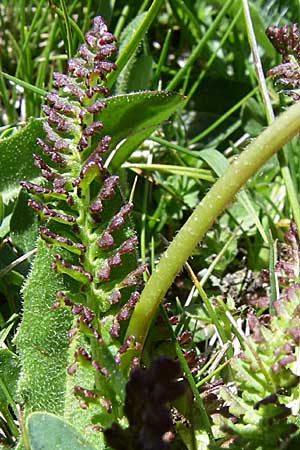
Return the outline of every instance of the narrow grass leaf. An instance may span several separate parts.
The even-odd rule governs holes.
[[[133,169],[155,171],[161,172],[168,173],[180,176],[185,176],[198,179],[201,179],[213,182],[215,180],[210,170],[201,169],[189,167],[177,166],[173,165],[153,164],[145,164],[139,163],[141,164],[135,163],[137,164],[124,164],[123,167]]]
[[[11,81],[15,84],[23,87],[23,88],[41,96],[45,96],[46,95],[46,91],[31,84],[23,80],[8,74],[2,71],[1,70],[0,75],[1,75],[5,78]]]

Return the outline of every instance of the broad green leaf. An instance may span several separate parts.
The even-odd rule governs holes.
[[[161,91],[145,91],[135,93],[125,94],[107,98],[106,102],[107,106],[99,115],[97,119],[103,121],[105,133],[112,136],[112,149],[124,139],[127,139],[118,149],[110,162],[109,166],[111,170],[117,169],[144,140],[164,121],[174,112],[182,107],[184,103],[184,97],[176,93]]]
[[[53,255],[44,242],[39,239],[36,257],[29,277],[23,289],[24,308],[22,321],[15,339],[22,363],[21,374],[19,385],[19,393],[24,400],[29,410],[44,410],[62,415],[64,408],[64,398],[66,382],[66,369],[68,358],[67,354],[69,343],[67,336],[67,330],[71,327],[72,317],[67,309],[52,310],[57,290],[64,288],[63,277],[54,273],[50,266]]]
[[[45,411],[62,416],[81,431],[86,430],[86,436],[90,443],[97,443],[98,449],[105,449],[103,434],[92,432],[92,427],[95,417],[102,426],[110,426],[114,418],[111,414],[107,414],[106,409],[99,404],[91,404],[87,410],[80,408],[78,399],[73,394],[74,385],[83,386],[87,389],[94,389],[94,373],[79,366],[74,376],[68,375],[66,369],[74,360],[74,353],[77,347],[83,346],[89,353],[91,350],[88,343],[84,336],[79,334],[71,340],[67,338],[67,333],[72,326],[73,318],[68,308],[52,309],[56,292],[70,288],[62,276],[54,273],[50,266],[55,249],[49,249],[43,241],[38,240],[37,253],[30,276],[23,289],[24,303],[24,309],[22,321],[15,339],[22,364],[18,390],[25,406],[25,416],[32,411]],[[120,398],[119,402],[123,402],[125,382],[114,363],[111,370],[109,359],[114,360],[103,342],[100,358],[101,364],[111,372],[108,382],[115,383],[115,391]]]
[[[24,253],[28,252],[34,248],[38,233],[38,225],[36,217],[36,213],[30,208],[28,207],[27,203],[29,196],[24,190],[21,190],[19,194],[18,198],[15,204],[12,216],[10,222],[10,236],[12,240],[13,245]]]
[[[73,390],[75,383],[92,390],[95,379],[89,371],[78,370],[75,376],[68,375],[66,369],[74,360],[75,349],[81,344],[76,338],[70,341],[67,337],[67,333],[72,325],[73,317],[68,308],[52,309],[57,290],[67,289],[71,286],[66,284],[62,275],[56,274],[50,266],[52,261],[54,250],[48,248],[43,240],[38,240],[36,257],[29,277],[23,289],[24,305],[23,318],[15,338],[21,362],[21,372],[18,387],[18,394],[22,399],[25,406],[25,416],[32,411],[45,411],[63,416],[81,430],[92,424],[92,416],[99,412],[100,406],[92,405],[86,410],[81,409],[78,401],[73,394]],[[88,436],[89,441],[95,440],[101,444],[103,440],[99,434],[90,432]],[[89,350],[88,345],[84,343],[85,349]]]
[[[96,450],[96,448],[90,445],[86,440],[85,436],[79,432],[76,428],[64,420],[52,414],[35,412],[29,415],[27,422],[28,436],[31,450]]]
[[[140,48],[140,42],[134,53],[129,60],[118,76],[115,89],[115,93],[120,94],[126,92],[136,91],[141,89],[145,89],[149,88],[149,82],[151,78],[153,61],[151,55],[144,54],[143,52],[137,56],[137,54]],[[120,38],[119,51],[120,55],[125,50],[126,52],[126,47],[135,34],[138,28],[144,19],[146,12],[135,17],[125,28],[121,34]]]
[[[116,93],[120,94],[123,93],[142,90],[149,89],[153,75],[153,59],[151,55],[141,52],[132,62],[126,65],[121,73],[117,83],[116,89]]]
[[[40,153],[40,148],[36,142],[36,138],[43,135],[41,120],[36,119],[28,122],[26,126],[7,138],[0,141],[0,171],[1,175],[0,180],[0,191],[2,194],[4,204],[6,203],[11,199],[15,198],[20,190],[19,180],[30,180],[40,175],[39,169],[34,166],[32,159],[32,153]]]
[[[138,28],[144,19],[146,15],[145,11],[144,13],[138,15],[132,20],[131,20],[129,24],[125,27],[120,36],[119,43],[119,53],[122,53],[126,48],[136,33],[138,29]]]

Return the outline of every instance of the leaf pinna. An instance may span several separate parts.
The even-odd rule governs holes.
[[[68,75],[54,73],[54,84],[58,91],[47,94],[47,104],[42,108],[47,118],[43,125],[45,137],[37,140],[45,156],[33,155],[35,165],[41,170],[45,182],[41,185],[26,181],[20,183],[31,195],[28,205],[38,213],[38,218],[44,222],[40,227],[39,247],[41,252],[48,251],[52,256],[51,267],[60,281],[56,295],[51,301],[53,315],[59,309],[68,310],[71,314],[73,324],[67,333],[69,338],[68,377],[72,375],[74,380],[72,389],[80,404],[84,410],[92,403],[105,410],[111,416],[106,425],[114,420],[123,399],[121,393],[125,380],[118,367],[121,352],[125,350],[121,344],[125,331],[121,324],[129,318],[131,310],[140,296],[134,288],[146,266],[136,266],[136,250],[137,238],[132,229],[129,216],[133,205],[125,202],[118,188],[118,176],[109,174],[104,167],[102,156],[109,148],[111,138],[102,131],[103,125],[98,115],[105,106],[104,96],[109,93],[105,83],[107,74],[115,69],[115,64],[106,59],[115,53],[114,36],[107,31],[106,25],[101,17],[95,17],[91,30],[85,34],[85,42],[78,50],[79,56],[68,60]],[[30,331],[24,315],[16,338],[21,356],[26,354]],[[22,382],[32,369],[24,364],[19,389],[28,411],[42,409],[34,400],[28,400]],[[38,269],[34,264],[32,273],[23,291],[25,300],[29,297],[33,288],[32,281]],[[82,369],[94,372],[88,386],[77,384],[78,380],[86,379],[82,374]],[[46,398],[42,408],[52,412],[53,408],[48,409]],[[66,414],[64,410],[54,408],[54,412]],[[76,375],[80,367],[80,377]]]

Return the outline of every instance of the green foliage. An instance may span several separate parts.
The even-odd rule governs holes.
[[[43,241],[39,240],[37,254],[32,268],[30,277],[23,288],[24,308],[22,321],[15,339],[21,356],[22,364],[21,377],[19,383],[19,391],[29,410],[45,410],[55,413],[62,413],[64,406],[64,396],[66,388],[66,379],[67,375],[65,369],[67,365],[69,342],[66,334],[72,323],[72,316],[66,308],[53,312],[52,305],[57,291],[65,286],[62,277],[54,274],[50,266],[54,252],[49,250]]]
[[[39,171],[32,163],[32,153],[40,153],[40,149],[36,142],[36,136],[42,136],[42,124],[41,120],[35,119],[30,121],[27,125],[7,138],[0,141],[0,154],[1,152],[0,168],[1,174],[0,189],[4,203],[6,203],[15,198],[20,190],[19,180],[33,180],[40,175]]]
[[[36,241],[38,233],[38,226],[36,216],[32,210],[28,208],[27,204],[29,197],[27,193],[21,190],[16,200],[10,221],[10,236],[12,240],[13,245],[23,253],[27,252],[34,248]]]
[[[291,54],[297,59],[297,44],[282,67],[264,29],[300,21],[297,0],[243,2],[233,1],[172,0],[83,2],[3,0],[0,9],[0,176],[0,379],[0,449],[90,448],[107,449],[101,427],[112,430],[112,441],[126,448],[128,435],[131,447],[138,446],[136,436],[143,436],[143,444],[150,446],[156,433],[144,439],[145,431],[155,423],[156,411],[148,417],[152,389],[137,396],[138,412],[132,425],[124,412],[130,356],[142,347],[130,335],[130,330],[150,328],[146,348],[139,363],[147,368],[158,354],[176,355],[196,398],[176,403],[172,410],[173,432],[159,437],[154,446],[175,450],[201,450],[222,448],[264,450],[280,447],[290,449],[299,447],[298,374],[296,363],[298,344],[290,333],[292,323],[298,328],[299,291],[295,286],[285,291],[276,291],[276,278],[281,283],[276,242],[283,239],[283,230],[299,206],[299,147],[297,137],[279,154],[280,166],[274,156],[262,169],[253,174],[244,190],[235,196],[199,246],[197,239],[187,252],[187,242],[203,225],[228,187],[243,171],[233,175],[199,215],[196,228],[190,228],[185,240],[177,242],[177,254],[169,257],[146,296],[148,307],[127,326],[132,307],[127,308],[134,286],[121,284],[136,281],[145,266],[135,272],[137,259],[133,241],[140,241],[142,259],[152,273],[168,242],[175,236],[216,179],[232,167],[270,120],[270,104],[276,113],[292,101],[279,95],[269,79],[263,92],[264,74],[257,71],[259,55],[265,74],[272,66],[275,79],[295,99],[297,95],[297,68]],[[118,37],[119,53],[111,59],[118,64],[115,71],[105,73],[111,94],[104,98],[100,92],[78,99],[66,84],[59,87],[59,96],[73,111],[60,111],[46,98],[47,131],[42,130],[41,104],[47,92],[53,92],[53,72],[66,72],[67,59],[82,42],[94,16],[103,15]],[[92,212],[90,207],[111,175],[118,176],[123,191],[136,203],[132,213],[126,217],[123,226],[104,236],[103,245],[114,239],[114,247],[101,249],[97,243],[126,200],[116,183],[113,197],[101,199],[102,211]],[[91,72],[93,60],[74,62],[76,76],[70,72],[72,86],[85,90],[96,84],[104,86],[107,82]],[[269,283],[275,304],[260,305],[254,314],[247,315],[250,300],[265,289],[269,295]],[[176,281],[165,296],[168,319],[154,307],[151,298],[171,284],[176,273]],[[270,148],[283,137],[299,115],[280,129],[274,125]],[[56,149],[67,164],[60,166],[54,153],[45,153],[36,142],[37,137]],[[256,271],[269,265],[272,279],[262,282]],[[95,155],[97,144],[105,146],[106,135],[111,137],[108,152]],[[252,57],[255,47],[248,30],[251,18],[259,51]],[[82,112],[98,99],[106,105],[93,112]],[[178,267],[193,253],[187,272]],[[246,339],[239,328],[254,328]],[[126,241],[130,251],[117,254]],[[107,280],[107,261],[114,261]],[[88,69],[90,79],[82,77],[81,69]],[[263,322],[264,314],[272,314],[269,323]],[[69,143],[65,149],[60,148],[61,139]],[[167,275],[175,260],[178,268]],[[90,126],[84,145],[83,131]],[[244,18],[247,5],[252,17]],[[256,160],[265,152],[262,144]],[[21,179],[28,192],[19,189]],[[298,41],[297,29],[293,28],[296,45]],[[288,279],[285,288],[298,280]],[[148,313],[151,308],[154,316],[152,323]],[[36,153],[34,165],[30,154]],[[79,231],[71,225],[76,221]]]
[[[69,77],[59,74],[54,75],[60,96],[53,93],[49,94],[44,110],[48,118],[43,124],[44,140],[37,136],[37,141],[45,154],[46,160],[34,153],[35,165],[41,170],[46,183],[41,186],[26,179],[20,183],[31,195],[28,204],[37,212],[40,220],[47,223],[39,228],[40,234],[35,261],[23,291],[24,301],[23,317],[15,341],[23,363],[18,390],[25,408],[25,418],[31,411],[45,411],[62,415],[83,431],[91,424],[107,426],[120,414],[124,399],[125,379],[118,366],[117,359],[122,351],[121,346],[125,331],[121,321],[126,321],[139,295],[133,288],[145,267],[136,267],[135,245],[136,239],[128,215],[133,205],[125,203],[117,187],[118,178],[105,172],[101,155],[111,146],[128,135],[140,134],[140,129],[149,133],[180,104],[181,97],[175,94],[149,92],[113,97],[107,104],[99,100],[99,94],[107,91],[101,80],[115,67],[111,62],[100,63],[116,49],[111,45],[114,39],[100,18],[95,18],[93,28],[86,36],[86,42],[80,49],[81,54],[89,57],[69,59]],[[31,217],[23,224],[13,215],[11,221],[11,229],[15,245],[21,247],[27,244],[24,230],[18,233],[18,229],[27,228],[32,245]],[[96,442],[101,449],[104,445],[95,433],[89,432],[89,439]],[[102,120],[101,112],[104,107],[110,110]],[[115,140],[113,144],[108,133],[114,132]],[[98,49],[95,37],[104,43]],[[21,206],[17,202],[15,209],[21,215]],[[105,132],[99,138],[99,132],[103,127]],[[95,77],[99,79],[95,88]]]
[[[1,410],[6,409],[9,405],[13,405],[13,402],[16,398],[16,391],[17,383],[19,375],[19,361],[18,357],[14,353],[7,349],[0,349],[0,400]]]
[[[271,318],[270,327],[260,326],[257,331],[263,336],[262,342],[257,343],[251,338],[244,344],[249,346],[243,356],[233,361],[232,365],[241,395],[237,396],[228,388],[223,388],[220,395],[230,404],[229,411],[238,421],[224,419],[222,427],[227,433],[236,435],[235,444],[231,448],[240,448],[255,449],[259,448],[268,449],[277,448],[281,445],[288,443],[298,429],[297,417],[299,413],[296,399],[299,391],[299,377],[294,364],[295,357],[293,351],[287,357],[284,351],[289,345],[289,331],[295,324],[295,310],[299,304],[299,294],[296,289],[294,293],[290,290],[290,296],[282,301],[283,307],[280,312],[283,316]],[[258,362],[253,358],[253,354],[257,356]]]
[[[111,171],[115,171],[119,169],[122,164],[143,141],[150,136],[157,127],[173,113],[182,107],[184,102],[184,97],[177,93],[153,91],[145,91],[108,97],[106,101],[107,107],[101,113],[101,119],[105,133],[109,134],[112,138],[111,146],[113,148],[124,139],[126,140],[119,146],[117,151],[110,160],[109,167]],[[98,119],[97,114],[94,118]]]
[[[243,342],[244,350],[239,356],[234,358],[231,364],[238,389],[237,393],[230,387],[223,387],[220,393],[223,399],[229,403],[229,412],[232,417],[221,420],[221,428],[231,435],[236,436],[232,449],[244,448],[253,450],[259,448],[266,450],[288,445],[299,432],[299,403],[298,399],[299,385],[298,357],[299,329],[299,315],[300,295],[299,284],[292,284],[298,277],[299,269],[298,265],[299,251],[294,230],[287,233],[288,247],[287,253],[288,259],[284,259],[277,262],[276,270],[283,287],[280,297],[271,304],[275,314],[257,316],[251,312],[248,318],[253,335]],[[221,419],[218,414],[217,421]]]
[[[66,450],[95,450],[95,448],[87,443],[85,437],[69,424],[57,416],[45,413],[31,413],[27,419],[28,439],[31,450],[52,450],[58,448]]]

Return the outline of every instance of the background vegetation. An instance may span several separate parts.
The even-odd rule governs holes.
[[[108,79],[112,95],[143,90],[175,91],[185,96],[181,107],[128,156],[113,165],[119,176],[124,194],[134,202],[133,220],[139,239],[141,263],[147,262],[151,272],[166,247],[216,180],[244,149],[292,100],[278,93],[270,79],[265,79],[257,61],[259,54],[264,74],[281,60],[264,32],[268,26],[289,24],[300,21],[300,4],[297,0],[242,1],[204,0],[129,1],[109,0],[95,2],[89,1],[2,0],[0,7],[0,172],[4,175],[0,184],[0,346],[15,352],[14,336],[22,314],[22,298],[20,291],[32,264],[38,225],[33,213],[26,206],[27,197],[19,187],[19,181],[32,170],[30,154],[34,149],[25,150],[21,140],[7,153],[7,139],[31,119],[40,117],[44,93],[52,88],[53,71],[64,71],[68,57],[74,55],[94,16],[101,15],[106,21],[111,32],[117,37],[121,59],[116,77]],[[292,448],[285,428],[277,441],[268,442],[267,437],[271,430],[260,425],[262,440],[255,441],[254,434],[240,442],[233,440],[239,431],[228,430],[219,420],[225,400],[234,403],[229,394],[220,394],[220,385],[236,381],[240,373],[230,367],[231,358],[245,347],[244,341],[249,333],[249,315],[258,305],[258,316],[271,312],[262,299],[268,296],[275,301],[280,297],[281,275],[278,266],[286,247],[277,245],[289,228],[291,218],[300,225],[299,204],[300,177],[299,140],[297,136],[286,145],[278,157],[274,156],[248,183],[246,187],[208,232],[186,267],[177,276],[165,299],[171,327],[159,315],[150,331],[143,357],[143,364],[148,366],[157,354],[177,355],[173,340],[187,338],[182,352],[189,366],[189,373],[200,392],[208,414],[212,419],[216,442],[209,448]],[[18,433],[14,419],[17,413],[17,402],[9,393],[15,390],[15,385],[9,386],[8,368],[3,361],[0,371],[0,407],[3,411],[0,426],[3,445],[12,448]],[[203,428],[190,418],[194,438],[184,439],[183,424],[177,426],[179,436],[171,444],[176,448],[208,448]],[[157,8],[148,31],[142,38],[134,55],[128,60],[123,50],[151,6]],[[246,15],[249,6],[255,35],[251,35],[251,23]],[[265,278],[261,276],[261,269],[270,270]],[[261,393],[252,404],[267,396]],[[299,280],[290,276],[289,284]],[[257,424],[258,418],[249,421]]]

